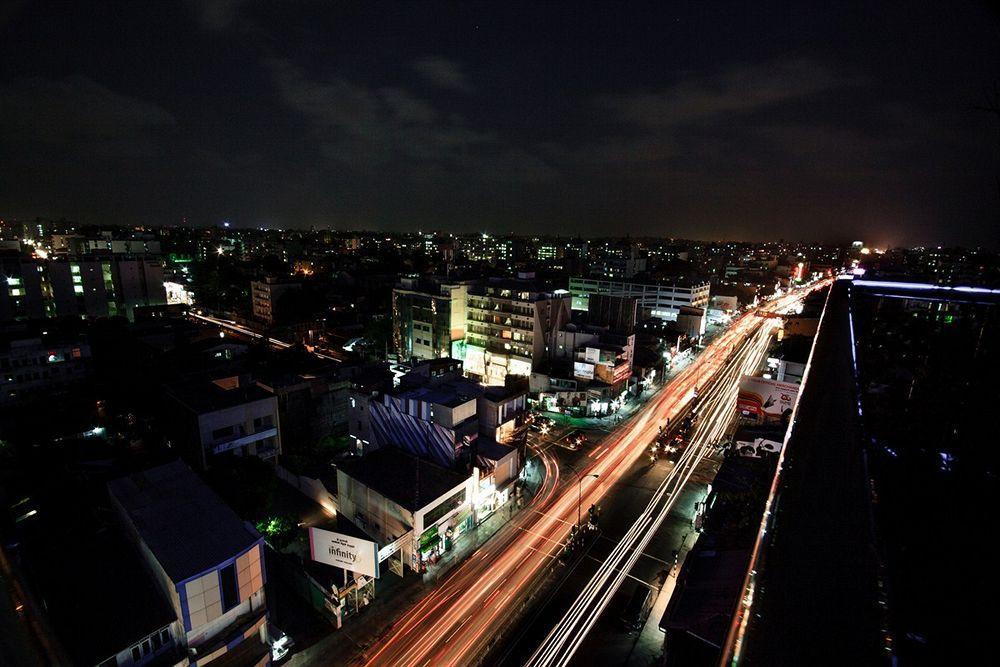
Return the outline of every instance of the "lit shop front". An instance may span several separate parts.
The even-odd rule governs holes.
[[[417,513],[417,521],[423,529],[419,534],[414,555],[417,567],[413,568],[423,571],[437,563],[441,556],[453,548],[454,540],[466,531],[474,527],[475,521],[468,485],[464,486]]]

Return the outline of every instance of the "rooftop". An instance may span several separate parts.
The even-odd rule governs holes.
[[[482,437],[476,440],[476,451],[477,455],[490,461],[498,461],[514,451],[514,447],[500,443],[485,437]]]
[[[696,549],[688,555],[676,590],[669,603],[660,622],[661,629],[686,632],[713,646],[720,646],[725,641],[743,584],[751,553],[751,548],[726,550]]]
[[[170,395],[187,408],[198,414],[216,411],[272,397],[271,393],[255,384],[250,384],[230,389],[224,389],[215,383],[201,379],[178,382],[168,385],[167,390]]]
[[[174,612],[161,591],[145,568],[138,553],[116,529],[106,530],[87,535],[74,534],[72,558],[66,559],[64,535],[47,541],[44,552],[36,557],[33,564],[44,578],[45,596],[57,634],[75,661],[81,664],[96,664],[123,650],[176,620]]]
[[[418,458],[388,445],[361,458],[345,461],[338,466],[346,475],[411,511],[417,511],[465,481],[467,476]]]
[[[180,582],[199,574],[247,549],[259,540],[260,536],[250,528],[182,461],[173,462],[109,482],[110,493],[124,508],[142,539],[173,581]]]

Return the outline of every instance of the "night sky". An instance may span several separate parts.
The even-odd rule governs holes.
[[[626,3],[450,4],[347,2],[28,2],[0,8],[0,217],[62,217],[87,223],[215,224],[229,218],[233,225],[614,235],[657,235],[707,239],[865,240],[873,244],[996,244],[1000,222],[1000,117],[975,107],[996,103],[1000,84],[1000,18],[986,3],[909,3],[879,8],[873,3]]]

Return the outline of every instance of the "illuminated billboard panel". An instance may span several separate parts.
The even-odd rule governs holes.
[[[751,376],[744,376],[740,382],[737,403],[737,409],[744,414],[756,416],[757,418],[769,421],[775,421],[792,412],[797,396],[800,385]]]
[[[377,556],[378,548],[375,542],[314,527],[309,527],[310,551],[312,560],[348,570],[360,574],[376,578],[378,577],[378,561]]]

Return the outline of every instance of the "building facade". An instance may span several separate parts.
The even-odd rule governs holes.
[[[552,335],[570,321],[570,295],[563,290],[541,291],[525,281],[497,281],[470,289],[468,297],[465,360],[465,373],[488,385],[504,385],[507,375],[530,376],[532,369],[550,356]]]
[[[356,393],[351,395],[349,426],[356,453],[364,455],[384,447],[397,447],[411,454],[450,468],[479,435],[479,422],[477,414],[478,398],[482,388],[460,377],[457,382],[420,387],[371,395]]]
[[[251,282],[252,312],[253,318],[269,326],[274,324],[278,321],[277,303],[281,296],[287,292],[296,289],[301,289],[302,285],[299,281],[268,277],[263,280]]]
[[[651,317],[666,320],[675,320],[682,306],[707,307],[709,301],[710,283],[704,282],[687,285],[675,284],[644,284],[574,277],[569,280],[569,290],[572,295],[572,309],[577,310],[589,310],[589,296],[599,294],[635,298],[643,317]]]
[[[0,321],[54,317],[106,317],[120,315],[134,320],[136,307],[163,305],[167,303],[164,285],[162,261],[156,257],[137,257],[122,255],[92,255],[60,257],[42,259],[17,256],[0,257],[0,270],[7,284],[0,286]]]
[[[456,345],[463,341],[466,335],[466,313],[467,283],[447,283],[408,277],[401,280],[392,292],[393,342],[396,353],[404,360],[415,359],[419,360],[450,357],[457,353]]]
[[[436,562],[439,556],[451,548],[453,540],[476,525],[474,506],[479,482],[477,469],[470,475],[463,475],[393,448],[385,448],[358,460],[345,462],[337,468],[338,499],[341,514],[367,534],[382,547],[396,542],[403,553],[403,562],[416,572],[424,571]]]
[[[350,398],[349,423],[355,454],[364,455],[387,446],[399,448],[411,454],[446,467],[452,467],[464,454],[473,452],[473,446],[480,438],[502,444],[510,441],[527,412],[527,390],[494,386],[486,387],[462,375],[461,361],[447,359],[423,362],[400,379],[400,386],[390,391],[380,392],[353,391]]]
[[[89,372],[90,348],[85,339],[41,336],[14,336],[0,337],[0,408],[37,399],[53,398],[61,391],[86,379]]]
[[[168,403],[168,426],[181,441],[192,461],[202,469],[210,467],[214,457],[225,454],[240,456],[252,456],[266,460],[275,460],[282,450],[278,398],[258,385],[241,385],[238,378],[228,378],[212,382],[199,380],[171,385],[166,388]]]
[[[170,638],[186,649],[187,658],[179,664],[206,665],[232,651],[241,651],[241,664],[265,665],[270,663],[270,653],[266,642],[267,616],[263,538],[251,529],[184,463],[177,461],[109,482],[111,502],[126,533],[134,543],[150,572],[173,607],[178,627]]]

